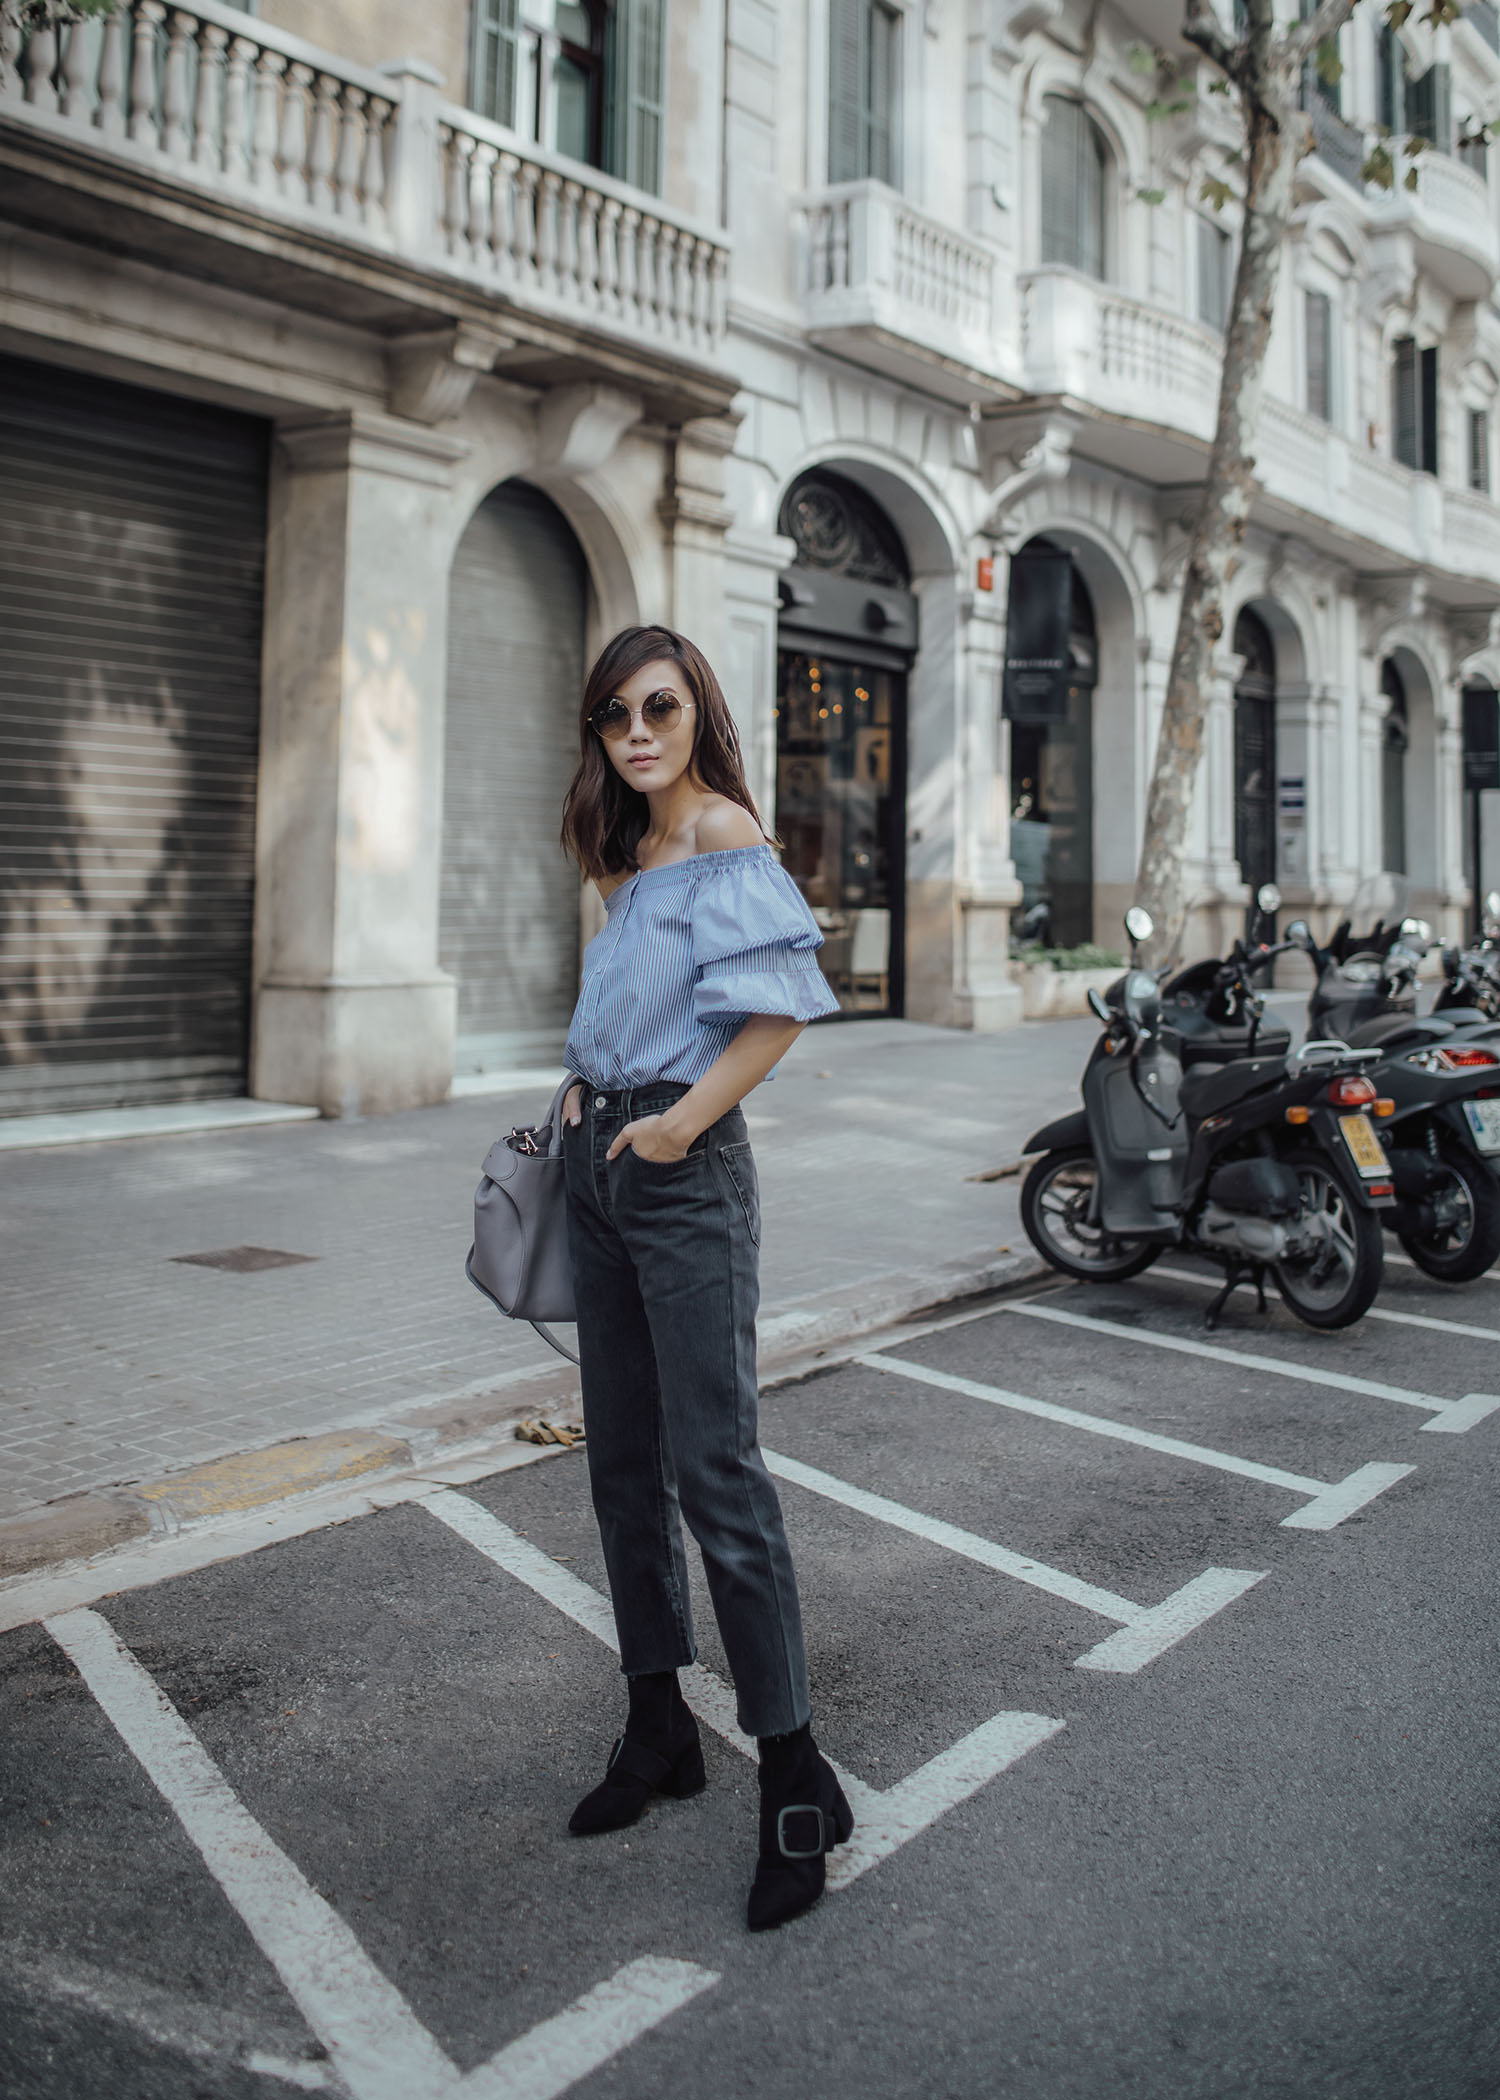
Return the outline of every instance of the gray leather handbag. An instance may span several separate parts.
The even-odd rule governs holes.
[[[567,1240],[563,1145],[563,1100],[577,1079],[571,1073],[557,1090],[542,1126],[515,1129],[495,1143],[485,1157],[474,1206],[474,1240],[465,1263],[467,1277],[508,1317],[527,1320],[550,1345],[575,1364],[579,1358],[551,1333],[548,1322],[572,1322],[576,1314]]]

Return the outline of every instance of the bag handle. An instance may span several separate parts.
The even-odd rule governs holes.
[[[567,1348],[545,1324],[534,1320],[529,1323],[537,1334],[561,1355],[576,1366],[580,1361],[579,1356]]]
[[[544,1126],[551,1132],[547,1152],[548,1157],[560,1157],[563,1147],[563,1129],[562,1106],[567,1094],[573,1086],[583,1084],[579,1076],[570,1072],[565,1075],[548,1109]]]

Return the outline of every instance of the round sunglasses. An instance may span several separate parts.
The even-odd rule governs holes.
[[[681,718],[684,704],[692,706],[692,701],[684,703],[671,690],[662,690],[647,697],[638,710],[644,726],[655,733],[664,734],[673,729]],[[598,735],[606,741],[615,741],[629,733],[636,712],[620,699],[610,698],[598,704],[590,714],[590,724]]]

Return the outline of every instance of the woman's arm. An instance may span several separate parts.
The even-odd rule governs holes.
[[[751,1015],[708,1071],[665,1113],[636,1119],[622,1128],[606,1156],[613,1161],[629,1145],[644,1159],[666,1164],[683,1158],[696,1138],[741,1101],[759,1083],[792,1046],[805,1024],[785,1016]],[[577,1095],[571,1092],[568,1101],[569,1121],[578,1122]]]

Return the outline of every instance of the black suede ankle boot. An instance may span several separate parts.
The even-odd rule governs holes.
[[[638,1820],[655,1793],[684,1799],[702,1790],[706,1782],[697,1723],[681,1695],[675,1671],[629,1677],[629,1711],[626,1730],[613,1747],[604,1780],[577,1804],[568,1824],[572,1835],[589,1835],[625,1828]]]
[[[851,1836],[855,1819],[835,1775],[817,1749],[808,1724],[790,1734],[759,1739],[760,1835],[758,1862],[748,1901],[747,1920],[752,1932],[774,1928],[809,1909],[824,1893],[827,1853]]]

